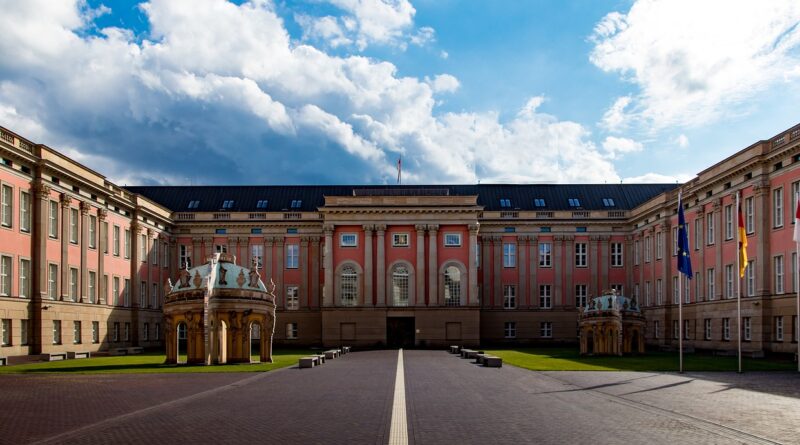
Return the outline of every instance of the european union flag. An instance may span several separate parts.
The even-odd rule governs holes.
[[[682,203],[681,194],[679,194],[678,201],[678,244],[677,265],[678,271],[686,275],[690,280],[693,276],[690,256],[689,251],[689,244],[687,230]]]

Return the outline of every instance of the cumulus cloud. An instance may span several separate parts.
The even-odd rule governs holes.
[[[684,134],[680,134],[680,135],[676,137],[675,142],[680,148],[685,148],[689,146],[689,141],[688,137]]]
[[[651,172],[643,175],[632,177],[627,177],[622,180],[623,183],[682,183],[687,182],[693,178],[693,175],[682,173],[674,175],[667,175]]]
[[[80,0],[53,4],[48,0],[33,0],[6,5],[0,19],[5,38],[0,39],[0,59],[13,62],[0,65],[0,117],[2,124],[54,147],[69,149],[69,154],[123,183],[214,183],[374,183],[392,180],[397,155],[403,155],[405,181],[472,183],[479,181],[617,182],[619,178],[605,148],[599,150],[586,127],[538,111],[545,96],[533,96],[511,119],[501,119],[498,111],[436,113],[437,95],[454,93],[459,87],[458,79],[446,73],[429,78],[401,77],[392,63],[359,56],[335,56],[309,44],[293,42],[271,4],[262,0],[237,4],[219,0],[153,0],[140,6],[151,26],[145,38],[138,42],[127,29],[107,28],[89,34],[79,31],[93,25]],[[354,30],[374,41],[391,38],[413,18],[413,8],[404,0],[375,6],[372,1],[336,1],[360,19],[356,23],[338,23],[348,32]],[[319,32],[335,37],[336,29],[321,27]]]
[[[800,3],[794,0],[777,0],[764,3],[743,0],[698,2],[690,0],[637,0],[627,13],[613,12],[607,15],[597,24],[591,37],[594,47],[589,59],[600,69],[618,74],[638,88],[638,93],[629,99],[619,98],[603,117],[603,125],[614,131],[633,119],[655,130],[671,126],[695,126],[708,124],[738,110],[738,105],[776,83],[795,81],[800,75],[800,25]]]
[[[604,114],[601,123],[602,127],[611,132],[619,132],[624,130],[628,127],[631,116],[625,112],[625,108],[631,103],[631,96],[624,96],[616,99],[614,103]]]
[[[610,136],[605,138],[602,144],[603,149],[610,159],[615,159],[625,154],[643,151],[643,145],[640,143],[631,139]]]

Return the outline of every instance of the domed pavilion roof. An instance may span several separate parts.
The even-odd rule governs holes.
[[[223,253],[218,253],[208,259],[207,263],[193,268],[181,270],[178,281],[172,284],[169,292],[178,292],[204,290],[209,289],[213,295],[215,289],[233,289],[268,292],[255,267],[247,268],[235,264],[235,256]]]
[[[584,314],[599,313],[599,312],[616,310],[622,312],[628,312],[641,313],[640,307],[637,301],[621,295],[617,295],[614,291],[606,291],[603,295],[596,297],[590,299],[584,308]]]

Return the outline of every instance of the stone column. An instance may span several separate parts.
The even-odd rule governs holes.
[[[695,249],[695,254],[698,258],[698,263],[697,270],[693,270],[694,276],[694,281],[701,281],[699,292],[696,292],[697,301],[709,300],[708,299],[705,280],[706,278],[706,274],[704,234],[705,221],[704,220],[705,213],[702,204],[695,213],[696,221],[699,221],[700,231],[697,230],[697,222],[696,222],[694,227],[695,245],[699,245],[700,247],[699,251]],[[693,245],[689,250],[694,250]],[[724,273],[724,270],[720,272]]]
[[[429,278],[429,295],[428,306],[444,306],[443,295],[441,299],[440,298],[438,290],[438,254],[437,248],[438,244],[438,225],[428,225],[429,253],[428,261],[429,260],[428,272]]]
[[[194,267],[199,265],[203,263],[202,247],[203,237],[192,237],[192,266]],[[182,269],[183,265],[180,266]]]
[[[89,238],[88,227],[88,214],[91,208],[91,205],[84,201],[80,201],[79,206],[80,213],[79,224],[79,231],[80,253],[79,294],[77,297],[80,302],[88,302],[87,292],[88,294],[88,264],[87,262]]]
[[[562,274],[563,267],[562,266],[562,259],[564,255],[563,248],[564,250],[564,236],[560,235],[553,236],[552,250],[551,251],[553,272],[554,280],[552,284],[553,288],[551,292],[553,302],[555,302],[556,297],[560,295],[561,283],[564,278]],[[567,269],[571,274],[571,269],[569,265],[570,261],[567,261]]]
[[[139,345],[138,330],[140,310],[139,304],[140,288],[140,275],[139,271],[141,267],[141,233],[144,228],[138,221],[138,216],[135,211],[132,217],[131,228],[131,253],[130,270],[131,284],[129,292],[130,304],[132,316],[131,319],[131,344],[135,346]]]
[[[425,306],[425,245],[424,247],[426,225],[415,225],[417,235],[416,246],[417,251],[416,260],[416,291],[415,296],[416,302],[413,302],[418,306]],[[409,302],[409,306],[414,303]]]
[[[481,307],[490,307],[491,301],[490,295],[491,273],[491,237],[484,234],[481,238],[482,249],[481,262],[482,262],[481,266],[483,274],[482,287],[482,294],[480,303]]]
[[[361,305],[366,307],[373,306],[373,298],[374,294],[373,289],[373,277],[374,273],[373,268],[373,250],[372,233],[375,226],[369,225],[363,225],[364,235],[364,293]]]
[[[311,237],[311,249],[310,253],[311,265],[311,285],[310,294],[308,299],[309,303],[309,307],[318,308],[320,305],[319,296],[320,298],[319,289],[320,245],[320,237],[315,235],[316,236]]]
[[[610,236],[606,235],[602,235],[598,237],[599,242],[600,260],[600,269],[599,267],[600,283],[601,289],[610,288],[609,282],[610,262],[610,250],[609,246]]]
[[[284,265],[285,243],[285,237],[281,235],[276,238],[276,252],[277,256],[276,261],[276,273],[274,282],[276,286],[276,303],[279,309],[285,309],[285,292],[283,286],[283,277],[285,268]]]
[[[98,225],[97,230],[100,235],[97,245],[98,260],[97,275],[97,281],[95,284],[96,290],[98,297],[96,301],[99,304],[105,305],[108,291],[105,285],[104,272],[105,253],[108,248],[107,243],[108,234],[104,223],[107,218],[107,209],[100,209],[98,212]]]
[[[468,226],[469,232],[469,254],[468,277],[469,286],[468,295],[468,306],[478,306],[478,285],[477,280],[478,276],[477,267],[477,255],[478,243],[477,238],[479,230],[479,223],[475,223]]]
[[[272,236],[268,236],[264,238],[265,247],[264,250],[264,258],[263,258],[265,274],[264,279],[267,289],[271,290],[270,279],[274,284],[273,256],[273,250],[274,242],[275,238]]]
[[[178,245],[176,237],[172,236],[169,240],[168,248],[170,249],[170,253],[168,269],[168,276],[172,279],[177,279],[177,273],[179,257],[178,252]]]
[[[332,250],[334,226],[331,224],[326,224],[323,228],[325,237],[324,252],[324,272],[323,295],[323,306],[328,307],[333,306],[333,287],[334,285],[333,254]]]
[[[386,277],[385,254],[385,235],[386,225],[375,225],[377,236],[376,281],[377,293],[377,306],[382,307],[386,306]]]
[[[42,311],[43,301],[48,300],[48,274],[47,251],[49,213],[50,189],[40,177],[35,180],[33,187],[34,196],[33,215],[33,247],[32,270],[33,276],[31,281],[32,285],[32,291],[33,309],[31,315],[32,322],[29,331],[29,341],[33,354],[41,353],[44,327],[42,323]],[[41,176],[38,168],[37,176]]]
[[[493,266],[494,279],[492,289],[492,306],[498,308],[502,308],[503,306],[502,280],[503,256],[502,246],[503,242],[502,236],[498,235],[493,235],[491,239],[493,243],[492,251],[493,251]]]
[[[60,298],[63,302],[69,299],[69,290],[70,270],[68,256],[70,222],[70,211],[71,199],[66,193],[62,193],[60,197],[61,217],[61,294]]]
[[[633,273],[632,248],[633,236],[628,235],[624,237],[623,252],[623,262],[626,273],[625,274],[626,280],[624,284],[627,290],[627,295],[633,296]],[[640,307],[642,302],[640,299],[638,302]]]
[[[517,267],[518,273],[518,286],[516,294],[517,308],[527,308],[526,293],[526,289],[527,253],[528,243],[529,237],[526,235],[518,235],[517,238],[518,263]]]
[[[600,237],[595,235],[589,237],[589,249],[588,253],[590,273],[590,281],[588,289],[588,293],[593,294],[591,293],[599,294],[598,289],[598,284],[599,282],[598,275],[603,272],[599,272],[598,255],[598,244]],[[606,289],[607,285],[600,284],[599,289]]]
[[[762,209],[762,211],[755,211],[755,232],[758,236],[758,242],[752,242],[748,248],[748,259],[755,259],[755,280],[756,286],[755,295],[763,297],[769,295],[774,280],[770,274],[772,259],[770,255],[770,231],[772,226],[771,217],[773,210],[772,200],[770,196],[770,185],[768,180],[764,179],[753,186],[754,198],[754,209]],[[791,219],[791,211],[794,206],[794,197],[790,196],[791,205],[787,209],[784,205],[784,214],[788,213]],[[784,271],[791,269],[791,253],[785,257],[789,260],[784,263]],[[742,292],[746,297],[746,280]],[[744,197],[741,197],[743,210],[744,208]],[[784,224],[788,229],[792,229],[791,225]],[[784,198],[792,193],[784,193]],[[787,269],[786,264],[790,264]]]
[[[713,203],[713,213],[712,215],[714,227],[715,272],[714,276],[715,284],[715,299],[719,300],[723,298],[724,294],[723,286],[724,264],[722,259],[723,253],[723,233],[724,229],[722,223],[722,198],[716,198]],[[756,223],[758,226],[758,222],[761,218],[756,217]],[[734,271],[736,277],[738,277],[738,271]],[[683,328],[681,325],[681,335],[683,335]],[[758,212],[769,215],[769,212]],[[764,228],[757,226],[757,230]],[[759,230],[757,233],[766,233]],[[746,296],[746,287],[743,292]],[[756,207],[765,209],[767,207]]]
[[[308,291],[308,281],[309,269],[308,265],[309,251],[308,253],[309,240],[309,236],[303,236],[300,241],[299,268],[301,278],[299,288],[299,303],[301,308],[309,308],[310,306]]]
[[[574,290],[573,281],[575,266],[575,241],[574,236],[568,235],[564,237],[566,244],[565,250],[566,260],[566,270],[564,283],[562,288],[561,280],[556,275],[556,288],[554,292],[553,305],[554,308],[558,306],[564,307],[569,305],[566,295],[574,295]],[[574,308],[574,301],[572,305]]]
[[[537,235],[533,235],[529,238],[531,242],[529,249],[529,269],[530,273],[529,288],[527,296],[528,307],[534,308],[538,307],[538,300],[537,296],[538,288],[537,274],[538,266],[538,251],[539,247]]]

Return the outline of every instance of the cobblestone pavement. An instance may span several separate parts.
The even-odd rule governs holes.
[[[613,372],[533,372],[509,366],[487,369],[442,351],[404,351],[405,380],[410,442],[418,444],[443,443],[568,443],[572,444],[605,443],[694,443],[800,443],[800,376],[790,373],[730,373],[676,374]],[[372,351],[349,354],[312,369],[291,368],[258,374],[188,374],[0,376],[0,443],[186,443],[309,443],[386,444],[388,440],[398,351]]]

